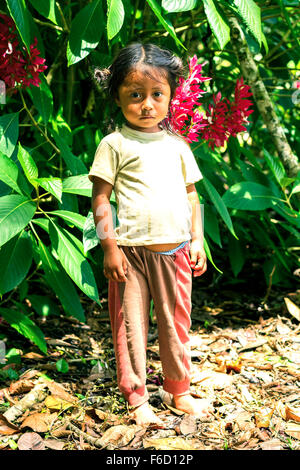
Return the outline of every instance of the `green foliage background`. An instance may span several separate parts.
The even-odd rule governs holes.
[[[293,86],[299,75],[299,1],[205,0],[81,0],[77,2],[46,0],[7,0],[1,3],[1,12],[13,16],[21,39],[27,48],[38,37],[38,47],[48,66],[39,88],[32,87],[6,97],[6,103],[0,104],[0,286],[0,316],[46,353],[46,344],[42,333],[33,321],[34,315],[58,314],[62,311],[84,322],[86,308],[93,301],[100,305],[99,295],[107,285],[102,273],[102,251],[99,247],[91,211],[91,184],[86,176],[101,138],[122,120],[117,108],[92,81],[93,66],[108,66],[118,50],[133,41],[151,42],[174,51],[187,63],[188,58],[197,53],[200,63],[206,62],[202,75],[213,78],[204,87],[203,107],[207,109],[217,91],[231,100],[237,79],[241,77],[240,66],[232,48],[228,18],[233,15],[238,19],[289,143],[295,154],[299,152],[299,95]],[[244,285],[253,271],[256,281],[267,286],[270,282],[286,288],[294,287],[299,266],[299,207],[300,177],[288,175],[273,145],[271,137],[254,103],[247,132],[236,138],[230,138],[224,148],[209,149],[205,141],[191,145],[205,179],[197,184],[200,200],[204,207],[205,247],[209,261],[210,282],[217,286],[222,282],[235,286]]]

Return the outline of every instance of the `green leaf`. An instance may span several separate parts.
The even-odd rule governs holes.
[[[62,265],[70,277],[81,290],[89,297],[93,300],[99,303],[98,293],[96,283],[93,272],[87,260],[84,256],[79,248],[77,243],[75,243],[68,231],[60,227],[51,220],[51,224],[49,226],[49,231],[51,242],[57,254]]]
[[[66,143],[64,137],[54,130],[53,129],[52,133],[56,143],[61,152],[61,155],[65,162],[67,167],[71,172],[71,173],[75,175],[85,173],[87,172],[87,169],[82,161],[72,153],[70,149]],[[59,132],[61,132],[60,129]]]
[[[29,182],[35,187],[37,187],[36,178],[37,180],[38,174],[38,169],[36,165],[34,160],[27,150],[26,150],[22,147],[20,143],[19,142],[18,154],[17,156],[20,163]]]
[[[47,316],[51,315],[55,315],[59,316],[60,312],[58,306],[54,303],[50,297],[43,295],[37,295],[33,294],[28,296],[27,297],[31,304],[31,306],[35,311],[38,315],[46,317]]]
[[[13,189],[20,194],[22,194],[22,192],[18,184],[18,180],[20,175],[18,167],[14,161],[10,158],[3,154],[1,154],[0,157],[0,180],[2,181]]]
[[[188,11],[193,9],[197,6],[198,0],[162,0],[162,7],[165,11],[170,12],[175,12]]]
[[[267,209],[274,206],[274,198],[273,194],[269,188],[254,182],[241,182],[235,184],[225,192],[222,198],[227,207],[243,210],[254,210],[254,211]]]
[[[230,263],[235,277],[238,275],[242,268],[245,262],[245,257],[240,241],[235,239],[234,237],[229,236],[228,247]]]
[[[244,22],[246,24],[256,40],[257,40],[260,46],[262,41],[261,18],[261,11],[259,6],[252,0],[233,0],[233,4],[235,5],[238,15]]]
[[[235,238],[236,236],[231,219],[224,202],[220,196],[217,191],[208,179],[209,178],[204,178],[203,181],[205,188],[207,191],[216,209],[219,213],[228,228]]]
[[[56,362],[56,368],[59,372],[63,373],[67,373],[69,370],[69,366],[66,360],[62,358]]]
[[[207,257],[212,264],[215,268],[216,270],[222,274],[224,273],[215,265],[215,264],[212,258],[211,252],[208,244],[205,238],[204,239],[203,244]]]
[[[26,315],[17,310],[13,309],[4,308],[0,308],[0,315],[15,329],[21,334],[36,344],[43,353],[47,354],[47,347],[45,339],[43,334],[39,327]]]
[[[218,43],[220,49],[224,49],[225,45],[230,41],[230,28],[227,20],[225,14],[219,5],[212,0],[203,0],[204,8],[209,24]]]
[[[58,8],[57,8],[55,0],[29,0],[32,5],[40,14],[54,23],[54,24],[58,25],[60,22],[60,14]]]
[[[83,323],[85,320],[85,315],[76,290],[72,282],[65,272],[54,258],[47,247],[39,239],[39,252],[42,263],[42,267],[44,271],[47,282],[58,297],[64,309],[67,314],[73,316]],[[34,219],[35,223],[36,219]]]
[[[11,114],[7,114],[0,117],[0,151],[9,157],[11,156],[13,152],[16,145],[19,133],[19,113],[13,113]]]
[[[63,180],[63,192],[68,193],[76,194],[85,196],[90,197],[92,196],[92,184],[90,180],[88,178],[88,174],[87,173],[81,175],[69,177]]]
[[[124,8],[122,1],[123,0],[108,0],[107,23],[107,31],[108,39],[111,40],[120,30],[123,24],[125,15]]]
[[[24,0],[6,0],[6,1],[10,14],[14,21],[21,37],[23,41],[27,48],[28,52],[30,51],[31,36],[30,31],[30,14]]]
[[[222,247],[222,245],[220,237],[220,231],[219,226],[218,219],[214,210],[207,204],[205,204],[204,207],[204,227],[205,231],[210,238],[217,244],[221,247]]]
[[[71,224],[75,225],[75,226],[81,230],[83,230],[86,219],[85,217],[79,214],[70,211],[62,210],[56,210],[51,212],[50,211],[49,215],[57,215],[65,220]]]
[[[4,245],[8,241],[12,238],[24,228],[31,220],[35,212],[36,208],[36,204],[30,200],[23,196],[13,194],[0,197],[0,246]]]
[[[27,232],[23,231],[22,233],[8,241],[0,250],[0,264],[1,268],[0,285],[0,293],[4,294],[10,291],[19,285],[25,278],[28,272],[32,262],[32,242]]]
[[[99,244],[99,238],[97,235],[96,229],[94,221],[93,212],[90,210],[86,219],[83,232],[83,241],[84,251],[86,252],[90,250]]]
[[[159,3],[155,0],[147,0],[147,2],[157,17],[159,21],[164,27],[168,33],[172,36],[175,41],[177,45],[183,47],[186,51],[186,48],[177,37],[173,26],[170,21],[162,16],[161,11],[161,7]]]
[[[264,148],[263,149],[263,153],[266,161],[270,169],[278,183],[281,187],[281,181],[286,177],[286,173],[284,168],[283,165],[279,159],[274,157]]]
[[[31,96],[34,105],[38,111],[44,123],[47,124],[49,120],[52,115],[53,109],[53,98],[52,93],[43,74],[40,74],[39,77],[41,80],[40,86],[31,86],[28,90]]]
[[[79,11],[72,22],[70,34],[67,49],[68,66],[69,66],[78,62],[87,56],[92,50],[96,48],[100,40],[104,30],[104,23],[103,8],[101,0],[94,0]]]
[[[42,187],[47,191],[54,195],[61,203],[62,201],[62,180],[59,178],[50,177],[48,178],[44,177],[46,178],[35,178],[35,182]]]

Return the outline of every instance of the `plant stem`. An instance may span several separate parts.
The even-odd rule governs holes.
[[[28,114],[34,125],[41,133],[49,144],[53,147],[58,154],[60,154],[60,151],[53,142],[49,139],[47,135],[39,125],[31,113],[25,101],[22,90],[20,88],[19,91],[22,101],[24,108]]]

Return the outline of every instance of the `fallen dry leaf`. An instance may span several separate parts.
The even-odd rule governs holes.
[[[133,425],[128,426],[124,425],[117,425],[107,429],[103,435],[99,440],[104,448],[108,446],[113,447],[122,447],[127,445],[134,437],[137,431],[142,430],[141,426]]]
[[[33,431],[38,432],[47,432],[56,418],[57,418],[57,413],[34,413],[25,418],[20,427],[21,428],[28,427],[32,429]]]
[[[28,392],[34,387],[34,383],[30,380],[26,379],[22,379],[11,383],[9,388],[9,392],[11,395],[15,394],[19,394]]]
[[[298,408],[293,408],[286,405],[286,420],[293,420],[299,422],[300,422],[300,409]]]
[[[45,446],[53,450],[62,450],[65,444],[66,443],[55,439],[45,439],[44,442]]]
[[[287,309],[292,316],[295,317],[299,322],[300,320],[300,308],[293,302],[287,297],[284,297],[284,299]]]
[[[60,384],[54,381],[47,383],[48,388],[52,395],[53,395],[65,401],[72,403],[78,402],[78,398],[72,395],[64,389],[64,387]]]
[[[19,438],[18,442],[18,446],[19,450],[45,450],[45,445],[40,435],[34,432],[28,432],[24,434]]]
[[[185,415],[181,422],[179,427],[181,434],[185,434],[184,435],[195,433],[197,430],[197,426],[196,419],[194,416],[190,415]]]
[[[72,407],[74,405],[68,401],[61,399],[61,398],[54,395],[50,395],[45,399],[44,403],[47,408],[51,410],[65,410]]]
[[[267,441],[265,441],[262,443],[260,443],[260,446],[262,450],[281,450],[283,449],[282,444],[280,440],[275,438]]]
[[[153,447],[157,450],[194,450],[195,446],[191,445],[189,441],[187,439],[179,437],[170,437],[168,438],[147,438],[143,439],[143,447],[146,448]]]
[[[29,352],[25,354],[22,357],[24,358],[36,360],[45,359],[45,356],[39,354],[34,352]]]
[[[300,425],[295,423],[287,423],[287,424],[284,431],[286,434],[299,440],[300,440]]]
[[[2,415],[0,415],[0,434],[3,435],[11,435],[17,433],[15,432],[19,430],[19,428],[11,423]]]
[[[259,428],[268,428],[270,424],[270,421],[274,411],[274,409],[270,409],[268,407],[258,411],[255,415],[256,426]]]

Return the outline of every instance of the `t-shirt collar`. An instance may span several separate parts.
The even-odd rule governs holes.
[[[146,142],[158,140],[162,139],[166,135],[166,131],[164,130],[163,130],[156,132],[149,133],[136,130],[130,127],[124,123],[121,128],[121,133],[126,137],[132,138],[136,140],[138,140],[142,142]]]

